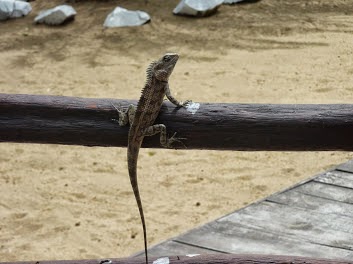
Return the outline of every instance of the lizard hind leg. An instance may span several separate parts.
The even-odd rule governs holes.
[[[160,133],[160,142],[163,147],[168,148],[172,148],[173,143],[177,142],[180,143],[185,146],[181,140],[183,140],[186,138],[177,138],[176,135],[176,131],[171,138],[167,138],[166,126],[162,124],[157,124],[147,128],[144,132],[144,136],[152,136],[158,133]]]
[[[129,124],[131,125],[133,122],[135,115],[136,110],[136,106],[131,104],[130,104],[127,111],[128,115]]]

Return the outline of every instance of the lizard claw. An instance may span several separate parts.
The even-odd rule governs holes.
[[[110,102],[111,104],[115,109],[118,113],[118,117],[120,118],[116,119],[110,119],[114,122],[116,122],[121,126],[125,126],[127,123],[127,118],[125,116],[127,115],[123,110],[120,104],[118,107],[116,106],[111,102]]]
[[[115,109],[118,113],[119,116],[119,118],[122,113],[121,107],[120,104],[117,108],[111,101],[110,103]],[[116,123],[119,123],[120,125],[120,118],[117,119],[113,118],[111,120]]]
[[[185,145],[182,141],[182,140],[186,140],[186,138],[180,138],[176,137],[176,134],[178,133],[175,132],[172,137],[170,137],[167,141],[167,148],[173,148],[172,145],[175,142],[177,142],[183,145],[185,149],[186,147]]]
[[[180,106],[183,107],[187,107],[191,102],[192,104],[192,100],[185,100],[187,101],[180,102]]]
[[[112,102],[110,102],[111,104],[119,114],[122,114],[123,112],[121,105],[117,106],[119,107],[115,106]]]

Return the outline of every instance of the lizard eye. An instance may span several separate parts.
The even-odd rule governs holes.
[[[171,58],[169,55],[165,55],[163,58],[164,63],[165,62],[169,62]]]

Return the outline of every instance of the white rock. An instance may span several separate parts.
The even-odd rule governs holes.
[[[30,13],[32,9],[30,4],[26,2],[14,0],[0,0],[0,20],[5,20],[11,18],[16,18],[20,17],[25,16]]]
[[[36,24],[37,23],[42,23],[50,25],[59,25],[73,19],[77,13],[74,8],[68,5],[60,5],[50,9],[44,10],[40,12],[38,16],[36,16],[34,20]]]
[[[214,13],[223,2],[225,0],[181,0],[178,5],[177,5],[173,11],[174,14],[179,15],[204,16],[206,16],[211,14]]]
[[[104,23],[104,27],[117,27],[134,26],[138,26],[146,23],[150,21],[150,17],[146,12],[140,11],[139,10],[133,11],[122,8],[118,6],[107,16]]]
[[[245,0],[224,0],[223,4],[233,4],[244,1]]]

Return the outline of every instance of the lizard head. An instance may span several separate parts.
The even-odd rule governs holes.
[[[154,76],[154,77],[160,81],[163,81],[167,82],[174,68],[179,57],[178,54],[174,53],[166,53],[164,56],[157,61],[151,64],[151,68],[150,71]]]

